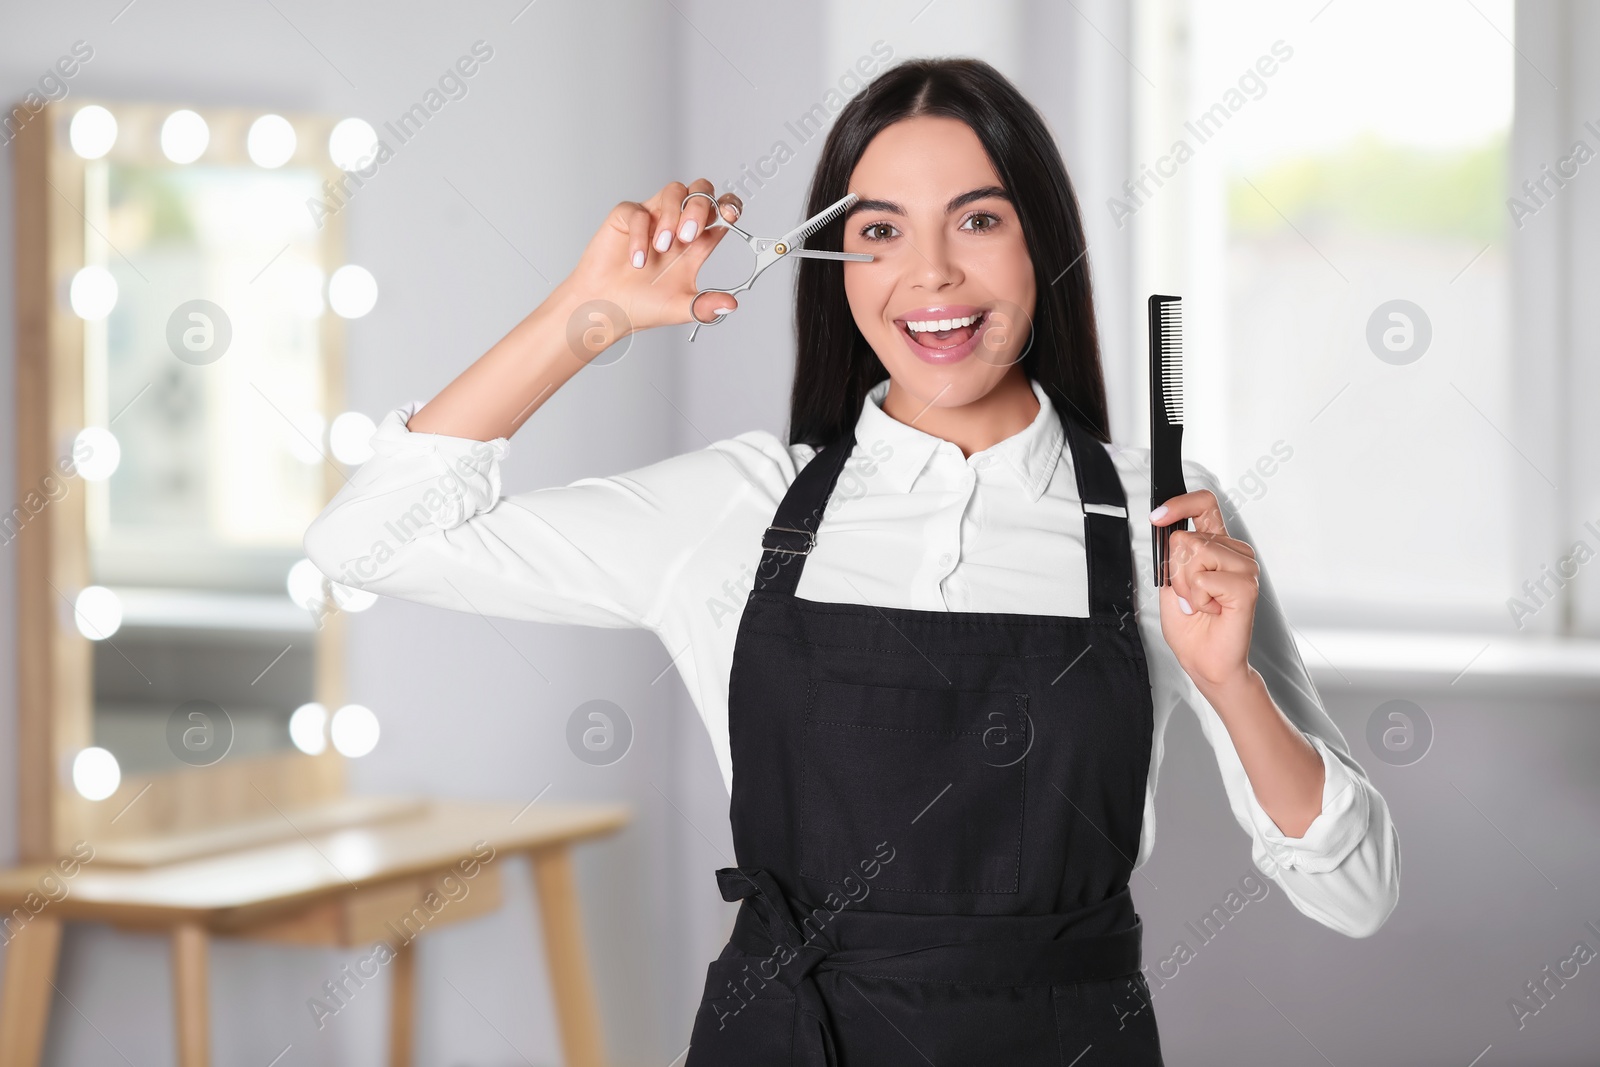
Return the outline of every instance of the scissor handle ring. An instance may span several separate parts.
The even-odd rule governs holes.
[[[735,290],[708,288],[697,291],[691,301],[690,311],[692,319],[701,326],[712,326],[720,324],[726,319],[726,315],[714,315],[712,320],[706,321],[699,319],[695,311],[695,306],[700,296],[710,293],[722,293],[728,295],[733,295]]]
[[[680,204],[680,212],[696,197],[704,198],[711,202],[713,221],[706,225],[707,231],[719,222],[726,228],[738,234],[748,242],[754,241],[753,237],[736,224],[723,218],[720,213],[720,206],[716,198],[710,194],[702,191],[695,191],[687,194]],[[742,286],[733,289],[715,288],[699,289],[691,300],[690,313],[697,326],[713,326],[721,324],[727,317],[714,315],[712,320],[707,321],[699,319],[695,311],[695,306],[700,296],[714,292],[730,295],[747,290],[753,281],[754,273]]]
[[[744,231],[734,223],[726,220],[720,214],[720,206],[716,198],[710,194],[702,191],[695,191],[687,194],[680,205],[680,212],[687,207],[688,202],[697,197],[703,197],[712,203],[713,222],[707,224],[706,229],[710,228],[718,222],[722,223],[725,227],[741,235],[748,241],[752,236]]]

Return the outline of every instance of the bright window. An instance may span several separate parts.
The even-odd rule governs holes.
[[[1185,6],[1147,0],[1137,9],[1133,186],[1125,194],[1137,243],[1136,295],[1170,292],[1185,297],[1187,455],[1214,469],[1248,522],[1292,619],[1303,625],[1505,629],[1513,576],[1514,479],[1552,480],[1520,450],[1511,426],[1513,355],[1510,327],[1508,146],[1513,106],[1512,0],[1393,4],[1370,0],[1335,0],[1324,7],[1239,0],[1197,0]]]

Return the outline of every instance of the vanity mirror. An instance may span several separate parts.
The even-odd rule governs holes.
[[[343,319],[365,314],[377,296],[372,274],[344,260],[341,204],[376,168],[376,134],[362,121],[232,108],[192,108],[72,98],[46,105],[16,137],[18,501],[3,521],[17,567],[24,857],[59,855],[79,839],[135,857],[139,841],[163,840],[151,859],[183,851],[182,837],[226,826],[235,842],[303,826],[339,818],[343,757],[363,755],[376,742],[377,720],[368,709],[344,705],[338,655],[341,612],[363,608],[371,596],[327,581],[302,555],[302,533],[363,454],[373,424],[362,414],[341,414]]]
[[[502,856],[524,856],[531,867],[565,1062],[588,1066],[605,1062],[570,853],[573,844],[620,830],[629,817],[622,806],[347,795],[344,766],[379,742],[378,716],[343,699],[342,620],[375,598],[327,579],[302,555],[303,532],[369,449],[372,421],[342,408],[343,320],[364,315],[376,301],[376,280],[344,257],[341,208],[386,158],[366,122],[238,109],[188,108],[77,99],[13,110],[17,265],[17,503],[0,515],[0,535],[16,566],[20,867],[0,873],[5,975],[0,985],[0,1064],[36,1065],[44,1047],[64,924],[103,921],[169,936],[177,1059],[185,1067],[210,1063],[208,945],[216,937],[349,950],[391,941],[389,1063],[411,1063],[417,934],[500,909]],[[46,903],[36,890],[65,861],[73,890]],[[471,878],[471,899],[451,892]]]

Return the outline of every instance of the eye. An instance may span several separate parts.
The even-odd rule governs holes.
[[[993,229],[1001,220],[994,214],[984,211],[977,211],[964,219],[962,228],[967,228],[966,223],[982,220],[987,220],[985,225],[974,227],[974,232],[986,232]]]
[[[880,241],[888,239],[888,235],[879,235],[875,236],[874,232],[883,229],[895,230],[891,223],[880,221],[867,224],[860,232],[860,236],[869,241]]]

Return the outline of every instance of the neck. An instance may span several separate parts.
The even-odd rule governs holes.
[[[967,404],[949,408],[933,406],[901,389],[892,379],[882,404],[883,412],[898,421],[957,445],[965,458],[991,447],[1025,429],[1037,416],[1041,406],[1019,364],[985,395]]]

